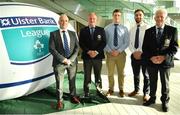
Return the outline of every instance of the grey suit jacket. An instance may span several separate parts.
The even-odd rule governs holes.
[[[65,56],[65,52],[63,46],[62,40],[60,34],[60,30],[55,30],[57,31],[54,31],[50,33],[49,46],[49,50],[52,55],[53,55],[53,61],[52,66],[55,66],[59,64],[64,64],[62,63],[65,58],[66,58]],[[79,45],[77,36],[75,32],[68,30],[68,33],[70,37],[70,57],[67,58],[71,60],[71,62],[76,63],[77,63],[77,57],[79,49]]]

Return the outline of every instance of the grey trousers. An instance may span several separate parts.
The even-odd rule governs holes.
[[[161,68],[151,67],[147,67],[148,73],[149,73],[150,81],[150,95],[153,100],[157,99],[156,98],[157,83],[158,79],[158,72],[160,76],[161,86],[161,99],[162,103],[168,103],[170,98],[169,95],[169,80],[170,72],[170,68]]]
[[[73,65],[69,66],[62,64],[60,64],[55,67],[54,68],[55,77],[56,81],[56,88],[57,100],[59,101],[63,101],[63,97],[62,99],[63,93],[63,86],[64,78],[65,70],[67,70],[68,77],[69,83],[69,88],[70,96],[75,96],[76,94],[76,88],[75,83],[77,68],[77,63],[73,63],[71,64]]]

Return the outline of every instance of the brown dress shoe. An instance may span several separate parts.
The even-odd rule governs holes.
[[[71,102],[76,104],[80,103],[79,99],[76,97],[74,96],[71,98]]]
[[[106,92],[106,96],[114,95],[112,94],[115,92],[109,89],[107,93]]]
[[[124,95],[125,95],[123,90],[119,90],[121,91],[119,93],[120,97],[124,97]]]
[[[128,96],[131,97],[136,95],[140,93],[136,91],[134,91],[130,93],[129,92]]]
[[[64,109],[63,108],[63,103],[60,101],[58,101],[56,108],[58,110]]]

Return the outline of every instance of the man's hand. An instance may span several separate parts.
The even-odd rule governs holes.
[[[140,60],[141,58],[141,56],[142,52],[140,51],[136,51],[133,53],[133,57],[137,60]]]
[[[116,51],[118,50],[113,50],[111,53],[112,56],[118,56],[120,52]]]
[[[63,61],[63,63],[67,65],[71,65],[71,61],[69,59],[65,58]]]
[[[160,64],[165,60],[165,56],[154,56],[149,59],[155,64]]]
[[[86,53],[92,58],[93,58],[97,56],[98,52],[94,50],[90,50]]]

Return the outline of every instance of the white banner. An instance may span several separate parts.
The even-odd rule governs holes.
[[[50,32],[58,29],[58,22],[59,16],[55,13],[35,5],[29,4],[20,3],[12,2],[1,2],[0,5],[0,100],[4,100],[18,97],[32,93],[47,87],[55,82],[52,65],[52,57],[49,52],[48,45],[49,40]]]

